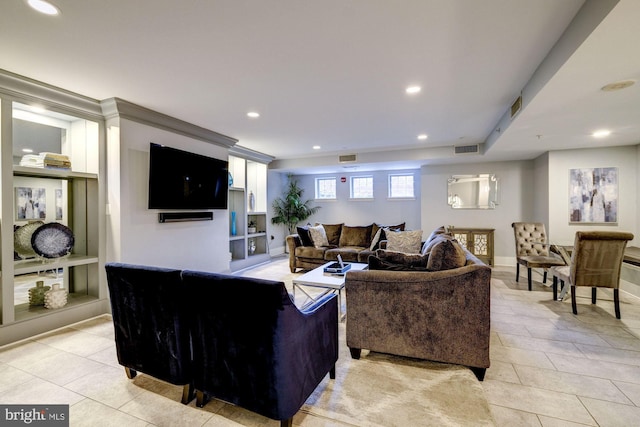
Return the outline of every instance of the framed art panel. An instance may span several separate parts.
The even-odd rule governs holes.
[[[63,218],[63,198],[62,189],[55,189],[55,219],[58,220],[62,220]]]
[[[599,223],[616,224],[618,220],[618,169],[614,167],[607,168],[593,168],[569,169],[569,207],[570,223]]]
[[[17,187],[15,189],[15,208],[16,220],[23,220],[46,219],[46,192],[45,188]]]

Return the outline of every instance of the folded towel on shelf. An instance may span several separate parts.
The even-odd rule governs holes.
[[[42,157],[38,155],[30,154],[26,154],[28,155],[23,155],[20,162],[20,166],[39,167],[44,167],[44,162]]]
[[[47,152],[42,152],[36,155],[32,154],[23,155],[20,162],[20,166],[36,167],[43,168],[48,168],[71,169],[71,163],[69,157],[63,154]]]

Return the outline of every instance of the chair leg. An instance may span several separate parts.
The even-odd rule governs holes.
[[[486,370],[486,368],[473,367],[469,367],[476,376],[479,381],[483,381],[485,376]]]
[[[206,403],[206,397],[203,391],[197,390],[196,391],[196,406],[202,408]]]
[[[596,304],[596,292],[597,288],[595,287],[593,287],[592,290],[592,304]]]
[[[553,276],[553,282],[552,286],[553,290],[553,300],[556,301],[557,301],[557,290],[558,280],[557,276]]]
[[[527,272],[528,280],[528,290],[531,291],[532,289],[532,269],[530,268],[529,267]]]
[[[545,268],[543,275],[543,283],[546,283],[547,279],[547,271]]]
[[[127,376],[129,379],[134,379],[132,378],[136,377],[137,373],[135,370],[127,367],[125,367],[125,371]]]
[[[186,404],[188,404],[195,396],[195,390],[192,382],[183,386],[183,391],[182,396],[181,403]]]
[[[516,265],[516,282],[519,282],[520,269],[520,265],[518,262]]]
[[[282,420],[281,421],[281,427],[293,427],[292,418],[288,418],[290,419]]]
[[[614,300],[615,314],[617,319],[621,318],[620,312],[619,293],[619,289],[614,287],[613,292]]]
[[[571,285],[571,292],[572,306],[573,314],[576,315],[577,315],[576,295],[576,289],[575,285]]]

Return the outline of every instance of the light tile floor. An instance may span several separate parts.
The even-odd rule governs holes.
[[[561,302],[552,300],[552,289],[540,283],[542,277],[537,275],[532,292],[528,291],[526,276],[515,282],[515,268],[498,268],[493,271],[492,294],[492,319],[491,368],[487,370],[483,387],[498,426],[542,426],[546,427],[587,425],[592,426],[640,426],[640,300],[621,292],[621,321],[615,318],[611,290],[598,289],[597,305],[591,305],[590,288],[577,290],[578,316],[572,314],[570,294]]]
[[[527,291],[525,276],[515,283],[515,268],[497,267],[493,271],[492,308],[491,365],[482,384],[497,426],[640,426],[640,300],[625,294],[621,296],[622,321],[614,318],[611,292],[599,291],[598,304],[590,305],[590,289],[578,291],[578,316],[572,315],[569,295],[564,302],[552,301],[551,289],[537,281],[532,292]],[[123,381],[123,368],[118,365],[113,342],[113,327],[108,316],[102,316],[18,343],[0,348],[0,403],[69,403],[74,426],[198,426],[265,425],[265,418],[241,419],[240,424],[214,413],[216,409],[202,410],[179,404],[181,389],[141,375],[133,381]],[[261,268],[261,277],[290,280],[292,275],[282,277],[284,263],[282,259]],[[343,425],[324,420],[323,425]]]

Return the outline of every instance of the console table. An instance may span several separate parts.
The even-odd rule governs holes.
[[[489,266],[494,266],[494,229],[484,228],[475,228],[457,227],[449,226],[449,232],[464,246],[472,253]]]

